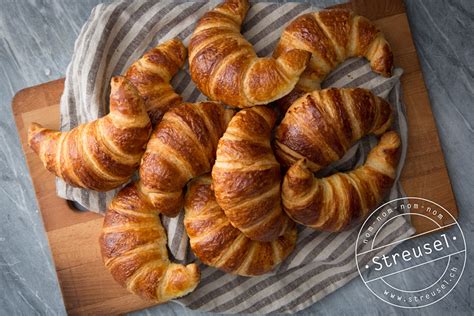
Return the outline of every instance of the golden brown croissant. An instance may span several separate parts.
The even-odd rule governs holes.
[[[226,131],[220,140],[218,145],[215,165],[212,170],[213,187],[217,201],[234,227],[240,230],[251,239],[259,241],[273,241],[285,232],[289,219],[281,209],[280,186],[281,179],[280,166],[274,156],[270,143],[271,132],[276,120],[276,116],[272,109],[262,106],[256,106],[239,112],[232,118]]]
[[[285,29],[274,53],[274,57],[278,57],[282,51],[286,51],[289,47],[308,51],[313,54],[297,85],[298,89],[308,92],[320,88],[320,84],[326,76],[330,72],[339,64],[349,57],[364,57],[369,60],[372,70],[384,76],[391,76],[393,64],[393,56],[390,46],[383,35],[371,21],[348,10],[342,9],[331,9],[302,15],[293,20]]]
[[[222,104],[213,102],[203,102],[195,104],[184,103],[165,113],[162,120],[154,130],[148,144],[140,166],[140,190],[147,195],[156,209],[168,216],[176,216],[183,205],[183,190],[186,183],[191,179],[202,174],[210,172],[215,159],[217,144],[219,139],[224,132],[234,112],[230,110],[226,110]]]
[[[252,46],[240,33],[240,28],[248,10],[249,5],[247,0],[225,0],[224,2],[203,16],[199,21],[190,40],[189,49],[189,60],[191,77],[202,93],[214,100],[218,100],[230,105],[237,106],[242,108],[260,104],[265,104],[282,97],[292,90],[306,66],[310,53],[301,50],[281,48],[279,54],[276,58],[258,58]]]
[[[128,181],[138,166],[150,134],[151,126],[143,101],[135,87],[125,77],[115,77],[111,80],[110,113],[104,117],[88,123],[80,125],[68,132],[59,132],[44,128],[34,122],[30,127],[28,133],[28,144],[37,154],[47,169],[70,184],[74,186],[101,191],[108,191]]]
[[[104,262],[106,267],[111,273],[115,280],[130,291],[144,298],[162,302],[185,295],[195,289],[200,279],[200,273],[197,264],[190,264],[186,266],[170,262],[166,246],[167,236],[160,222],[159,213],[138,190],[135,183],[131,183],[121,190],[112,201],[106,213],[101,236],[99,241]]]
[[[263,274],[271,270],[280,263],[291,253],[295,246],[297,238],[297,232],[295,224],[290,224],[283,235],[271,242],[265,242],[253,241],[246,237],[237,229],[233,227],[216,201],[211,186],[211,179],[208,175],[194,179],[189,183],[186,195],[184,224],[189,237],[192,250],[203,263],[220,269],[226,272],[246,276],[253,276]]]
[[[203,102],[198,104],[183,103],[170,109],[155,128],[148,144],[140,166],[140,182],[130,184],[119,192],[112,202],[107,211],[100,243],[105,264],[115,279],[130,291],[143,297],[161,302],[184,295],[194,290],[199,280],[199,272],[196,265],[183,266],[169,262],[166,246],[166,235],[161,225],[158,214],[163,213],[169,216],[175,216],[180,210],[183,203],[183,190],[185,185],[191,178],[210,171],[215,159],[215,154],[218,140],[224,132],[234,112],[225,109],[221,103]]]
[[[131,81],[144,99],[146,108],[151,120],[152,124],[156,125],[166,111],[182,102],[181,96],[176,93],[170,83],[171,79],[184,64],[186,57],[186,49],[179,39],[172,39],[157,46],[148,51],[127,70],[125,77]]]
[[[389,104],[381,98],[374,95],[367,90],[358,88],[352,89],[332,89],[319,90],[309,93],[300,98],[290,107],[281,123],[277,128],[274,143],[275,153],[280,163],[286,167],[290,166],[301,158],[306,158],[308,166],[313,172],[317,171],[335,161],[339,160],[354,143],[365,135],[372,134],[379,135],[385,132],[391,125],[393,119],[392,110]]]
[[[300,160],[290,168],[284,178],[282,189],[282,198],[285,211],[293,220],[301,224],[320,230],[337,232],[347,228],[350,224],[365,218],[373,208],[379,205],[385,195],[391,187],[394,181],[399,158],[400,138],[396,132],[390,131],[382,136],[377,146],[371,150],[364,165],[352,171],[345,173],[337,173],[325,178],[320,179],[316,178],[306,164],[305,159]]]

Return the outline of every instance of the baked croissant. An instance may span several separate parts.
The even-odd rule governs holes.
[[[339,89],[331,88],[332,89],[319,90],[306,94],[300,98],[290,107],[276,131],[274,146],[276,155],[280,163],[286,167],[290,166],[301,158],[306,158],[308,167],[315,172],[335,161],[339,160],[354,143],[364,136],[370,134],[380,135],[390,127],[393,119],[392,110],[388,102],[364,89],[356,88]]]
[[[246,276],[260,275],[272,270],[277,265],[283,261],[294,249],[297,238],[296,225],[292,224],[288,225],[283,235],[271,242],[265,242],[253,241],[246,237],[237,229],[232,226],[224,213],[215,200],[214,193],[211,188],[211,179],[208,175],[192,180],[188,185],[185,202],[185,215],[184,222],[192,250],[203,263],[220,269],[226,272]]]
[[[368,59],[373,71],[387,77],[391,76],[393,64],[393,55],[389,44],[383,35],[371,21],[348,10],[342,9],[331,9],[302,15],[293,20],[285,29],[274,53],[274,57],[279,56],[281,51],[286,51],[289,47],[308,51],[313,54],[297,85],[297,89],[307,92],[319,89],[321,83],[327,75],[339,64],[350,57],[364,57]]]
[[[201,276],[197,264],[190,264],[186,266],[170,262],[166,246],[167,236],[160,222],[159,213],[138,190],[135,183],[131,183],[121,190],[112,201],[105,215],[102,233],[99,240],[102,254],[105,265],[116,281],[133,293],[139,295],[144,298],[154,300],[161,303],[187,294],[195,289],[199,282]]]
[[[186,183],[191,179],[202,174],[210,172],[215,159],[218,140],[224,132],[235,111],[226,110],[222,104],[211,102],[202,102],[197,104],[184,103],[166,112],[161,121],[154,130],[148,143],[140,165],[140,189],[150,200],[154,207],[167,216],[176,216],[180,210],[184,201],[183,190]]]
[[[396,132],[390,131],[382,136],[377,146],[371,150],[364,165],[352,171],[345,173],[337,173],[321,179],[316,178],[306,164],[306,160],[302,159],[292,166],[285,175],[282,187],[282,198],[285,211],[294,221],[318,230],[337,232],[347,228],[350,224],[366,218],[370,211],[382,202],[383,198],[393,184],[396,174],[396,170],[399,160],[400,138]]]
[[[125,77],[115,77],[111,79],[110,113],[104,117],[88,123],[80,125],[68,132],[61,132],[47,129],[36,123],[32,123],[28,132],[28,143],[32,150],[37,153],[47,170],[74,186],[100,191],[107,191],[117,187],[128,181],[138,166],[150,134],[151,126],[143,101],[135,87]]]
[[[172,39],[157,46],[148,51],[137,61],[130,66],[126,73],[125,77],[130,80],[137,89],[145,101],[145,106],[154,127],[166,111],[182,102],[181,96],[176,93],[170,83],[171,79],[184,64],[186,57],[186,49],[179,39]]]
[[[275,240],[285,232],[289,219],[281,209],[280,186],[281,179],[280,166],[275,158],[270,143],[271,132],[276,120],[276,114],[269,108],[262,106],[256,106],[239,112],[232,118],[226,131],[220,140],[218,145],[215,164],[212,170],[213,187],[217,201],[234,227],[238,229],[251,239],[265,242]]]
[[[301,50],[282,47],[275,58],[258,58],[252,46],[240,33],[240,28],[250,5],[247,0],[226,0],[206,14],[199,20],[189,43],[189,60],[191,77],[201,92],[213,100],[218,100],[230,105],[243,108],[261,104],[265,104],[282,97],[291,91],[297,82],[309,59],[310,53]]]

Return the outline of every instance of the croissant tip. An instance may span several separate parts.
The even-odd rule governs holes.
[[[165,42],[166,43],[181,45],[182,45],[182,43],[180,39],[176,37],[173,38]]]
[[[124,83],[129,80],[127,80],[124,76],[117,75],[119,76],[116,76],[112,77],[111,82],[111,84],[116,84],[118,85]]]
[[[131,92],[130,96],[137,97],[139,96],[139,92],[129,79],[123,76],[118,75],[113,77],[112,78],[110,82],[111,90],[111,95],[118,91],[126,92]],[[138,100],[142,100],[141,96]]]
[[[307,164],[307,160],[305,158],[301,158],[303,159],[300,159],[295,163],[288,169],[287,174],[291,179],[312,179],[313,175]]]
[[[29,125],[28,132],[29,133],[31,133],[43,128],[44,127],[40,124],[35,122],[33,122]]]
[[[183,42],[178,38],[173,38],[171,39],[166,41],[158,45],[154,48],[159,49],[164,49],[168,51],[171,55],[173,55],[176,60],[179,64],[180,69],[183,65],[186,59],[187,55],[187,50]]]
[[[122,86],[124,82],[124,77],[118,76],[114,76],[113,78],[112,76],[110,83],[111,91],[118,89],[118,87]]]
[[[186,49],[184,43],[178,38],[174,38],[170,40],[167,43],[174,45],[185,50]]]
[[[186,268],[192,277],[197,281],[199,281],[201,275],[199,267],[196,263],[192,263],[187,265],[186,264]]]
[[[399,134],[395,131],[391,130],[383,134],[381,138],[380,143],[392,144],[393,146],[397,147],[399,146],[401,142]]]
[[[306,168],[307,166],[307,160],[306,158],[302,158],[298,160],[295,164],[296,164],[300,167]]]
[[[44,130],[44,128],[41,124],[34,122],[32,123],[31,123],[28,129],[27,138],[28,144],[31,149],[35,152],[37,153],[39,152],[39,148],[41,141],[42,138],[39,133],[43,130]]]
[[[28,138],[28,142],[30,146],[31,147],[34,142],[35,136],[45,128],[40,124],[35,122],[34,122],[32,123],[31,123],[28,129],[28,133],[27,134]]]

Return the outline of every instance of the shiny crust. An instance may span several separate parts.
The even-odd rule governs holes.
[[[393,118],[392,110],[389,104],[381,98],[374,95],[368,90],[357,88],[337,89],[331,88],[306,94],[293,103],[276,131],[274,146],[276,155],[280,163],[286,167],[290,166],[301,158],[306,158],[308,167],[314,172],[340,159],[353,144],[361,138],[369,134],[381,135],[391,126]]]
[[[107,191],[117,187],[128,181],[138,166],[150,134],[151,126],[143,101],[135,87],[125,77],[115,77],[111,80],[110,113],[104,117],[88,123],[80,125],[68,132],[60,132],[44,128],[35,122],[31,125],[28,132],[28,144],[38,156],[48,170],[64,180],[71,185],[98,191]]]
[[[331,71],[339,64],[350,57],[364,57],[368,59],[373,71],[387,77],[391,76],[393,65],[393,55],[389,44],[382,33],[371,21],[348,10],[342,9],[329,9],[302,15],[293,20],[285,29],[273,56],[277,56],[280,50],[291,48],[301,49],[311,52],[312,56],[297,85],[298,89],[309,92],[320,88],[320,84]]]
[[[216,162],[212,170],[213,186],[217,201],[234,227],[239,228],[248,238],[259,241],[273,241],[283,234],[289,221],[281,208],[280,187],[281,178],[280,171],[280,166],[276,160],[270,145],[271,132],[276,120],[276,116],[272,109],[262,106],[256,106],[239,112],[232,118],[226,131],[218,143]]]
[[[341,231],[366,218],[370,211],[380,204],[386,194],[393,185],[396,174],[396,169],[399,161],[400,139],[396,132],[390,131],[382,136],[377,146],[371,150],[364,165],[352,171],[345,173],[337,173],[321,179],[316,178],[306,164],[306,160],[302,159],[292,166],[285,175],[282,187],[282,198],[285,211],[293,220],[301,224],[320,230],[335,232]]]
[[[218,100],[230,105],[243,108],[261,104],[266,104],[282,97],[291,91],[297,82],[309,59],[310,53],[301,50],[281,48],[274,58],[258,58],[252,46],[240,33],[240,28],[250,5],[247,0],[227,0],[204,15],[198,22],[190,41],[189,48],[189,60],[191,77],[202,93],[214,100]]]
[[[176,93],[170,83],[172,78],[184,64],[186,57],[186,49],[180,40],[172,39],[153,48],[148,51],[137,61],[130,66],[126,73],[125,77],[131,81],[144,99],[146,108],[153,126],[157,124],[166,111],[182,102],[181,96]]]
[[[200,275],[197,265],[193,264],[185,266],[169,262],[166,246],[166,234],[161,224],[158,213],[162,213],[169,216],[175,216],[181,209],[183,202],[183,187],[191,178],[210,171],[213,164],[218,140],[224,132],[234,112],[226,109],[221,104],[212,102],[204,102],[195,104],[183,103],[170,109],[155,128],[148,144],[140,166],[140,181],[129,185],[120,191],[113,200],[106,213],[100,242],[104,263],[116,281],[133,293],[147,299],[163,302],[185,295],[195,289],[200,279]]]
[[[184,222],[187,233],[190,239],[191,248],[198,258],[204,263],[230,273],[245,276],[251,276],[260,275],[272,270],[288,256],[294,249],[297,238],[296,224],[289,225],[283,235],[271,242],[265,242],[253,241],[243,235],[238,229],[234,228],[216,201],[211,186],[211,179],[208,175],[192,180],[188,186],[185,202],[185,217]]]
[[[105,215],[102,233],[99,240],[104,264],[117,282],[131,292],[144,298],[161,303],[187,294],[195,289],[199,282],[201,276],[197,264],[190,264],[186,266],[170,262],[166,246],[167,240],[166,234],[161,224],[158,212],[139,191],[135,183],[131,183],[121,190],[112,201]]]
[[[149,197],[152,204],[162,213],[168,216],[176,216],[183,206],[183,188],[189,180],[197,176],[210,172],[215,160],[217,144],[234,113],[232,110],[226,110],[222,104],[213,102],[202,102],[197,104],[184,103],[173,108],[164,115],[162,120],[155,128],[147,145],[140,167],[140,190]]]

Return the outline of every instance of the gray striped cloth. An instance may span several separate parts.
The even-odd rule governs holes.
[[[140,1],[125,0],[95,7],[75,43],[72,60],[67,69],[65,87],[61,100],[61,130],[69,130],[79,124],[93,120],[108,112],[109,82],[112,76],[124,73],[125,69],[148,49],[166,40],[177,37],[187,44],[197,19],[220,1],[197,1],[144,0]],[[258,277],[249,278],[230,275],[202,264],[202,281],[193,293],[176,301],[193,309],[223,313],[293,313],[306,307],[348,282],[357,275],[354,253],[354,246],[358,231],[358,226],[339,234],[322,233],[301,227],[296,250],[274,272]],[[403,70],[396,69],[392,78],[382,78],[371,71],[367,61],[360,59],[350,59],[333,71],[324,83],[324,87],[364,87],[389,100],[397,112],[395,126],[402,138],[403,148],[399,172],[403,165],[407,147],[407,126],[399,80]],[[319,9],[307,3],[278,3],[260,2],[252,5],[243,28],[244,36],[251,41],[260,57],[271,54],[284,26],[291,20],[301,14]],[[74,188],[57,179],[57,194],[63,198],[77,202],[88,209],[102,213],[117,191],[101,193]],[[183,212],[176,218],[161,218],[168,233],[168,245],[174,260],[185,263],[196,260],[190,250],[183,224]],[[368,138],[361,141],[348,152],[342,160],[324,170],[323,174],[336,170],[345,171],[360,165],[376,142],[375,138]],[[194,102],[206,99],[192,83],[187,66],[173,78],[172,84],[187,102]],[[401,216],[390,223],[379,240],[381,245],[413,234],[413,228]],[[392,199],[404,195],[398,180],[387,199]]]

